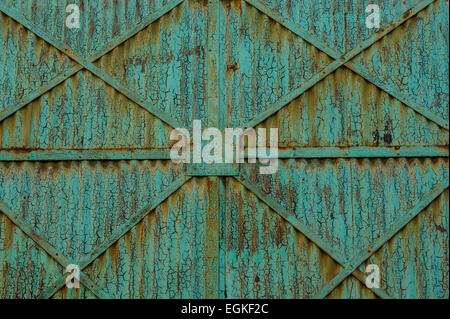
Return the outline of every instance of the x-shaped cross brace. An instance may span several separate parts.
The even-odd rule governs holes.
[[[328,54],[334,61],[312,77],[298,88],[288,94],[247,123],[246,127],[254,127],[272,115],[341,66],[346,66],[414,110],[447,130],[449,125],[442,119],[427,109],[417,104],[402,93],[393,91],[365,71],[349,61],[366,49],[433,2],[435,0],[425,0],[408,10],[392,23],[382,28],[375,34],[362,42],[355,48],[341,55],[302,30],[297,26],[256,0],[244,0],[284,26],[320,50]],[[13,10],[0,5],[0,10],[55,47],[78,63],[43,86],[35,90],[30,94],[13,105],[0,112],[0,122],[41,95],[50,90],[84,68],[88,70],[113,87],[128,98],[168,124],[175,128],[181,126],[178,122],[151,104],[134,92],[125,87],[118,81],[92,63],[122,43],[130,38],[182,2],[184,0],[175,0],[170,2],[153,14],[147,17],[132,29],[115,39],[102,49],[85,59],[80,56],[65,45],[51,38],[37,25],[29,21]],[[348,261],[338,253],[325,241],[318,235],[289,214],[285,209],[268,199],[253,185],[246,181],[244,176],[240,175],[234,178],[241,183],[276,212],[344,267],[339,274],[324,286],[315,297],[320,298],[324,297],[346,278],[351,274],[364,283],[364,274],[357,268],[400,230],[448,187],[448,181],[439,184],[427,195],[422,199],[381,237],[372,244],[352,261]],[[79,261],[79,265],[82,271],[122,236],[135,226],[143,218],[192,177],[183,175],[155,198],[151,203],[131,217],[129,221],[117,229],[111,236],[109,240],[95,248],[88,256]],[[11,210],[4,202],[0,201],[0,209],[23,231],[59,263],[64,267],[72,262],[66,257],[61,254],[46,240],[29,226],[22,218]],[[98,297],[107,297],[85,273],[81,272],[80,280]],[[65,280],[62,276],[44,292],[40,297],[50,297],[64,285]],[[390,298],[388,294],[381,289],[371,288],[374,293],[383,298]]]

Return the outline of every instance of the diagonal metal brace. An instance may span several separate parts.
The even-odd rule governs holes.
[[[344,280],[351,274],[358,269],[358,267],[368,259],[381,247],[392,238],[411,221],[433,201],[449,187],[449,181],[448,180],[438,184],[433,190],[418,202],[415,206],[402,216],[400,218],[395,224],[391,226],[387,232],[368,247],[369,248],[358,255],[352,263],[348,265],[343,269],[319,291],[315,297],[317,299],[324,298]]]
[[[48,254],[52,257],[65,269],[66,266],[70,264],[77,264],[72,261],[61,253],[56,250],[46,239],[33,229],[26,221],[13,211],[10,207],[0,200],[0,210],[23,232],[30,238],[41,248]],[[102,298],[106,297],[101,291],[98,287],[87,275],[80,271],[80,282],[92,291],[97,297]],[[66,277],[62,276],[62,283],[61,288],[65,283],[65,278]]]
[[[118,240],[133,228],[146,216],[150,213],[161,203],[183,186],[192,177],[183,175],[176,180],[166,189],[162,192],[149,204],[136,213],[125,223],[119,228],[115,230],[109,239],[96,247],[89,255],[79,261],[79,266],[81,270],[85,269],[99,256],[109,248]],[[49,298],[57,292],[61,288],[64,286],[63,278],[59,278],[49,286],[38,298]]]
[[[280,205],[273,201],[266,198],[262,192],[254,185],[246,180],[244,176],[240,175],[241,176],[234,176],[235,179],[255,195],[284,219],[294,227],[294,228],[305,236],[345,269],[349,267],[349,263],[345,257],[319,235],[301,222]],[[383,289],[370,289],[378,296],[385,299],[392,299]],[[353,274],[358,280],[362,280],[363,276],[357,272]]]
[[[147,17],[140,23],[130,30],[112,41],[107,45],[86,59],[83,58],[66,45],[52,38],[39,26],[24,17],[17,11],[0,4],[0,11],[15,20],[37,36],[41,38],[79,64],[70,68],[47,83],[12,105],[0,112],[0,122],[28,104],[32,101],[53,88],[78,72],[84,68],[87,69],[134,102],[174,128],[180,127],[178,121],[172,118],[158,108],[150,104],[137,94],[124,86],[118,81],[109,76],[102,70],[92,63],[109,52],[122,43],[127,40],[184,1],[185,0],[173,0],[154,13]]]
[[[253,127],[266,119],[291,102],[310,88],[340,67],[344,66],[350,69],[398,100],[413,109],[420,114],[448,131],[449,127],[446,121],[429,110],[418,104],[404,94],[390,89],[380,81],[350,61],[355,57],[398,27],[410,18],[425,8],[436,0],[424,0],[408,10],[397,19],[388,25],[381,28],[380,31],[363,41],[355,48],[342,55],[308,33],[281,15],[260,2],[259,0],[244,0],[248,3],[263,13],[279,23],[295,34],[299,36],[304,40],[325,53],[335,60],[299,87],[288,94],[276,102],[245,125],[245,127]]]

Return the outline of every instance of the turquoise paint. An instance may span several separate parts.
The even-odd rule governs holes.
[[[448,298],[448,1],[380,1],[383,28],[379,32],[365,28],[365,1],[214,0],[208,1],[78,1],[82,12],[81,30],[65,30],[65,2],[7,0],[0,4],[0,274],[9,284],[0,283],[0,297],[109,298],[391,298]],[[259,175],[257,164],[199,167],[174,165],[169,158],[171,127],[190,127],[193,119],[201,119],[204,126],[280,128],[280,163],[277,175]],[[78,292],[64,287],[64,267],[69,261],[81,264],[83,287]],[[381,266],[382,289],[367,289],[364,284],[364,266],[372,262]]]

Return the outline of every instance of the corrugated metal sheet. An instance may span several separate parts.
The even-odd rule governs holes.
[[[73,61],[63,54],[6,15],[0,12],[0,22],[1,26],[0,35],[0,70],[0,116],[2,116],[5,109],[9,106],[13,105],[24,97],[45,84],[74,65]]]
[[[1,1],[0,5],[0,279],[0,298],[314,298],[448,298],[449,277],[448,156],[448,0],[380,1],[382,29],[365,28],[365,1],[250,0],[70,1],[79,4],[82,15],[80,30],[64,28],[66,1]],[[199,167],[172,164],[169,157],[171,126],[191,127],[192,119],[200,119],[205,126],[279,128],[280,158],[276,175],[260,175],[256,164]],[[82,268],[81,289],[65,288],[65,265],[77,263]],[[364,266],[371,262],[381,266],[381,288],[366,288]]]
[[[448,179],[448,161],[443,160],[433,161],[429,159],[402,159],[324,159],[298,160],[290,159],[280,160],[278,174],[268,175],[260,175],[257,166],[249,164],[241,167],[241,175],[251,183],[259,188],[262,194],[282,207],[301,222],[318,233],[350,260],[355,253],[362,250],[379,237],[404,214],[408,212],[418,200],[428,194],[438,184]]]
[[[433,3],[392,32],[389,36],[383,39],[354,59],[354,63],[376,79],[392,89],[410,97],[435,114],[445,122],[449,122],[449,57],[448,53],[449,47],[449,34],[448,30],[449,12],[449,0],[440,0]]]
[[[447,189],[415,219],[366,262],[378,264],[383,274],[381,283],[389,294],[398,298],[447,298],[449,289],[448,273],[449,269],[449,252],[448,248],[449,236],[449,193]]]
[[[28,162],[10,163],[0,162],[0,194],[2,201],[47,239],[60,252],[74,260],[79,260],[108,238],[137,211],[144,209],[156,196],[174,182],[180,175],[180,168],[169,161],[121,161],[111,162],[89,161],[70,161],[68,162],[47,162],[34,163]]]
[[[316,1],[302,0],[262,0],[261,2],[266,6],[276,11],[291,22],[299,26],[342,54],[354,48],[361,42],[378,31],[377,29],[370,29],[366,27],[365,22],[367,15],[365,8],[370,4],[375,2],[368,0],[338,0],[334,1],[320,0]],[[376,2],[379,6],[382,13],[380,16],[380,25],[385,26],[391,23],[403,13],[421,1],[417,0],[405,0],[401,1],[391,0],[382,0]]]
[[[53,258],[48,255],[30,238],[25,234],[4,214],[0,214],[0,272],[1,276],[0,293],[0,298],[35,298],[48,286],[61,275],[63,269]]]
[[[279,146],[285,150],[304,147],[322,147],[335,146],[342,147],[365,146],[375,147],[382,146],[402,146],[425,145],[445,146],[448,144],[449,132],[430,121],[349,69],[341,68],[318,83],[312,88],[286,106],[259,126],[267,128],[274,127],[279,127]]]
[[[200,119],[208,116],[205,104],[206,98],[206,85],[207,59],[206,55],[207,27],[207,6],[200,1],[186,1],[150,25],[135,36],[118,47],[95,63],[95,65],[104,70],[107,74],[133,88],[140,96],[166,113],[171,117],[178,119],[184,127],[191,127],[193,119]]]
[[[186,185],[176,192],[166,201],[157,207],[154,212],[147,216],[129,232],[90,265],[86,271],[99,286],[104,287],[105,292],[112,298],[200,298],[213,297],[208,289],[208,285],[212,275],[217,278],[217,269],[214,274],[210,274],[211,267],[208,263],[208,231],[211,231],[208,216],[216,213],[219,204],[210,188],[217,188],[217,179],[207,178],[190,180]]]
[[[90,56],[107,44],[123,34],[126,31],[132,28],[147,16],[160,9],[170,1],[164,0],[155,0],[125,1],[103,0],[96,1],[82,0],[66,0],[62,1],[40,0],[29,1],[27,0],[4,0],[5,5],[22,13],[22,15],[37,25],[41,26],[51,37],[59,41],[67,44],[70,48],[86,57]],[[68,14],[65,11],[68,4],[74,4],[78,5],[82,13],[80,22],[84,26],[78,30],[69,29],[65,27],[65,18]]]
[[[225,220],[226,228],[225,247],[227,297],[232,298],[305,298],[315,295],[322,286],[336,275],[341,267],[331,258],[268,207],[260,202],[257,197],[236,181],[230,179],[227,183],[226,196],[228,205]]]
[[[82,70],[40,97],[0,123],[0,148],[4,149],[31,150],[55,150],[138,149],[168,149],[172,144],[170,137],[170,127],[109,86],[86,70]]]
[[[223,59],[226,63],[226,70],[222,70],[226,75],[226,104],[229,111],[227,125],[242,127],[256,115],[306,81],[330,62],[330,58],[305,41],[259,11],[244,1],[231,1],[226,3],[226,7],[223,11],[226,27],[224,36],[226,43]]]

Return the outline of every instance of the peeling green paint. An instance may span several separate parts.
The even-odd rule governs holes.
[[[81,10],[80,30],[64,28],[66,1],[4,1],[0,5],[0,298],[445,298],[449,298],[448,134],[448,0],[378,1],[382,13],[380,29],[366,29],[364,8],[370,1],[248,0],[74,0]],[[176,127],[190,128],[196,118],[206,127],[279,127],[279,169],[275,175],[260,175],[256,164],[192,166],[170,162],[170,130]],[[81,289],[66,289],[64,268],[69,263],[81,265]],[[381,288],[366,288],[364,269],[369,262],[381,266]]]

